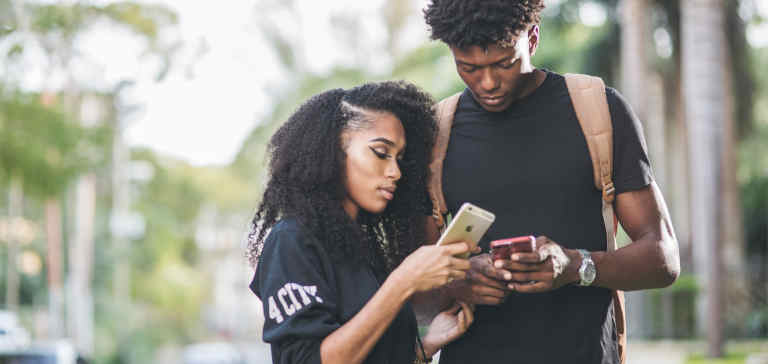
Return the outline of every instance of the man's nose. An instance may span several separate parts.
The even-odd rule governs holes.
[[[495,90],[499,87],[499,81],[494,72],[489,68],[484,69],[482,73],[481,78],[480,86],[484,92],[491,92]]]

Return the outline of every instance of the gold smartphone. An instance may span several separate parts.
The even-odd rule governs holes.
[[[470,251],[474,250],[481,239],[495,219],[495,214],[469,203],[464,203],[441,236],[436,245],[449,244],[464,241],[470,245]],[[468,253],[457,256],[463,258],[468,258],[471,253]]]

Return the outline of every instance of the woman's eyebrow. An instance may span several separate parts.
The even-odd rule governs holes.
[[[382,137],[377,137],[379,138],[375,138],[368,141],[371,142],[382,142],[386,144],[391,146],[395,146],[395,143],[392,141],[386,138]]]

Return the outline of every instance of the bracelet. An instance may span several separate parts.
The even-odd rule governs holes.
[[[432,362],[432,358],[428,358],[430,359],[426,360],[427,361],[420,359],[417,353],[415,360],[414,358],[413,364],[428,364]]]
[[[422,342],[418,333],[417,333],[416,337],[418,346],[422,355],[421,359],[417,352],[416,356],[413,362],[413,364],[428,364],[432,362],[432,358],[430,357],[428,358],[425,353]]]

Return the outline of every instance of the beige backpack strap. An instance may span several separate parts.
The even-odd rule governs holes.
[[[577,74],[566,74],[565,78],[574,109],[586,140],[593,166],[594,181],[596,188],[602,192],[602,214],[606,231],[607,245],[607,251],[613,251],[617,249],[616,236],[617,221],[613,207],[615,196],[615,190],[612,180],[613,146],[612,139],[612,125],[603,80],[597,77]],[[619,353],[622,364],[626,361],[626,329],[624,296],[622,291],[615,290],[613,295],[614,299],[614,311],[619,344]]]
[[[438,127],[438,133],[432,155],[432,161],[430,165],[430,172],[429,191],[433,206],[433,212],[432,214],[438,229],[442,229],[445,223],[444,216],[447,212],[447,208],[442,189],[442,169],[450,137],[450,133],[454,116],[461,93],[461,91],[439,102],[435,107],[435,111]]]
[[[612,141],[612,126],[605,91],[605,85],[600,78],[585,75],[571,74],[566,74],[565,79],[579,123],[585,136],[593,166],[594,182],[597,189],[602,191],[603,199],[603,214],[609,251],[616,250],[615,229],[615,219],[613,211],[613,203],[615,192],[612,177],[613,148]]]

